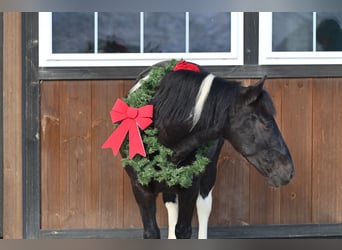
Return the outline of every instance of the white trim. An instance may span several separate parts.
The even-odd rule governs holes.
[[[144,51],[144,12],[140,12],[140,53],[143,53]]]
[[[193,62],[202,65],[243,65],[243,12],[231,12],[231,52],[215,53],[130,53],[125,54],[121,53],[114,54],[104,53],[99,54],[59,53],[52,53],[52,12],[39,12],[39,67],[93,67],[128,66],[149,66],[162,60],[166,60],[171,58],[191,60]]]
[[[313,32],[313,36],[314,38],[316,37],[316,33],[317,17],[316,12],[313,12],[313,26],[312,24]],[[316,52],[317,50],[317,44],[316,39],[313,39],[312,43],[313,45],[313,51]]]
[[[94,53],[97,54],[98,52],[98,12],[95,12],[94,15]]]
[[[189,12],[186,12],[185,15],[185,44],[186,42],[185,47],[185,52],[188,53],[189,51]]]
[[[272,52],[272,12],[260,12],[259,15],[259,65],[306,65],[331,64],[342,64],[342,52],[327,52],[323,51],[301,52]]]

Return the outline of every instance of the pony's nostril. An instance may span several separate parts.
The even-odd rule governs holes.
[[[287,185],[290,181],[290,179],[286,179],[288,180],[282,180],[281,185]]]

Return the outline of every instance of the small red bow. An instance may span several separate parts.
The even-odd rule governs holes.
[[[190,63],[184,60],[181,60],[183,61],[178,62],[173,69],[173,71],[183,70],[187,70],[191,71],[200,72],[200,70],[198,66],[192,63]]]
[[[119,99],[117,99],[110,113],[113,124],[122,121],[122,122],[111,135],[102,146],[102,148],[112,148],[113,154],[116,156],[127,134],[129,134],[129,158],[131,159],[137,154],[146,157],[146,154],[141,137],[138,126],[143,130],[152,124],[153,109],[153,105],[147,105],[139,108],[129,107],[126,103]]]

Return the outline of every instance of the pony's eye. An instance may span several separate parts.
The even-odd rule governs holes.
[[[268,121],[264,123],[265,130],[266,129],[272,129],[273,127],[273,122],[272,121]]]

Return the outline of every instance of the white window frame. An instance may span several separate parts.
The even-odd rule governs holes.
[[[90,53],[52,53],[52,12],[39,12],[39,67],[100,67],[123,66],[149,66],[160,61],[173,58],[190,60],[201,65],[243,65],[243,12],[231,12],[231,52],[224,52],[192,53],[188,52],[180,53],[97,53],[88,54]]]
[[[308,65],[331,64],[342,64],[342,52],[310,51],[304,52],[272,52],[272,12],[260,12],[259,15],[259,65]],[[313,23],[314,27],[314,33],[316,28],[315,18]],[[313,41],[313,45],[314,51],[316,47],[315,41]],[[314,35],[315,38],[315,32]]]

